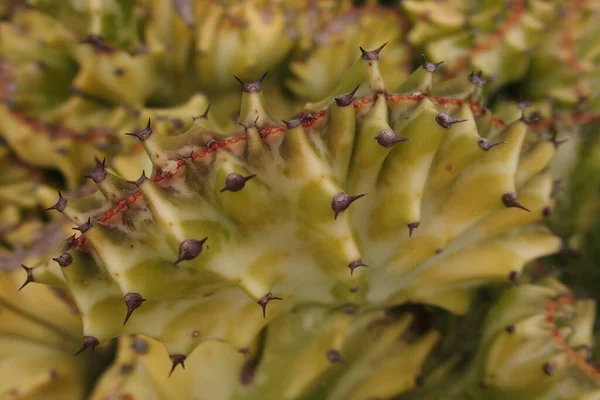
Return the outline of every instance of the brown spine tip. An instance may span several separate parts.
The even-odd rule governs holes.
[[[179,249],[179,255],[177,259],[174,263],[174,266],[185,260],[191,260],[198,256],[203,251],[203,245],[209,237],[206,237],[200,240],[188,239],[181,242]]]
[[[119,373],[122,375],[126,375],[130,374],[133,370],[133,364],[129,363],[124,363],[126,364],[121,364],[119,368]]]
[[[204,112],[204,113],[199,116],[193,117],[192,118],[194,121],[198,119],[206,119],[208,118],[208,114],[210,110],[211,106],[210,104],[209,104]]]
[[[130,181],[128,182],[134,184],[139,187],[142,184],[147,180],[147,176],[145,174],[145,170],[143,170],[141,175],[140,178],[139,178],[134,181]]]
[[[131,345],[131,349],[133,349],[136,354],[143,355],[148,353],[149,351],[149,347],[147,342],[143,339],[136,337],[133,341]]]
[[[72,256],[68,253],[63,253],[58,257],[51,259],[54,261],[58,263],[60,267],[65,267],[69,266],[72,262]]]
[[[256,174],[250,175],[245,177],[237,173],[230,173],[226,179],[225,186],[220,191],[221,193],[226,191],[235,192],[239,191],[245,187],[246,182],[255,177],[256,177]]]
[[[520,275],[518,271],[511,271],[509,275],[509,279],[514,285],[518,285],[519,283]]]
[[[506,141],[496,142],[484,138],[480,138],[478,142],[479,147],[486,151],[488,151],[492,148],[499,145],[505,144],[507,143]]]
[[[457,123],[459,123],[467,121],[469,119],[455,119],[448,115],[444,113],[438,113],[435,118],[436,122],[441,126],[444,128],[448,129],[453,125]]]
[[[301,119],[297,118],[291,120],[290,121],[282,120],[286,126],[287,129],[293,129],[300,126],[302,122]]]
[[[62,212],[65,208],[67,204],[67,199],[63,197],[63,196],[59,190],[58,192],[59,198],[57,202],[52,206],[46,209],[46,211],[55,210]]]
[[[101,162],[98,158],[95,159],[96,165],[96,169],[92,172],[89,174],[83,176],[86,178],[92,179],[95,183],[100,183],[105,179],[107,175],[106,166],[106,161],[105,157]]]
[[[257,122],[259,118],[259,116],[257,116],[254,121],[250,124],[249,125],[245,125],[242,123],[238,123],[240,126],[244,127],[245,132],[246,131],[252,128],[257,126]]]
[[[408,138],[404,138],[397,136],[393,130],[389,129],[385,129],[377,136],[373,137],[378,143],[380,145],[386,148],[391,148],[396,144],[400,142],[407,142],[411,140]]]
[[[267,71],[258,79],[260,80],[250,83],[246,83],[241,80],[241,79],[234,75],[234,77],[242,86],[244,92],[247,93],[251,93],[260,92],[262,88],[262,83],[268,73],[268,71]]]
[[[509,325],[505,327],[505,331],[510,334],[512,334],[516,331],[516,327],[513,325]]]
[[[355,201],[366,195],[366,193],[361,194],[357,195],[349,195],[343,192],[340,192],[334,196],[332,202],[331,206],[334,212],[334,219],[337,219],[338,215],[345,210]]]
[[[149,118],[148,121],[147,126],[143,129],[139,131],[135,132],[128,133],[124,133],[129,136],[134,136],[140,140],[140,141],[144,141],[150,137],[152,135],[153,131],[151,127],[151,118]]]
[[[115,49],[105,44],[103,39],[100,35],[94,34],[90,34],[78,43],[83,44],[89,44],[93,46],[95,51],[102,52],[111,52],[115,50]]]
[[[471,74],[467,78],[469,82],[478,87],[482,87],[490,81],[489,79],[486,79],[482,77],[482,71],[480,71],[476,73],[475,72],[471,72]]]
[[[376,49],[371,51],[366,51],[364,48],[360,47],[361,55],[362,59],[367,60],[378,60],[380,51],[386,46],[388,42],[387,42],[382,45]]]
[[[555,365],[554,365],[550,363],[545,363],[542,368],[544,373],[548,376],[552,376],[553,373],[555,369]]]
[[[350,268],[351,275],[353,275],[354,269],[358,268],[359,267],[368,267],[368,265],[364,264],[361,258],[358,259],[348,264],[349,270]]]
[[[172,362],[172,367],[168,376],[170,377],[178,365],[181,365],[184,370],[185,368],[184,362],[186,358],[186,356],[182,354],[173,354],[169,356]]]
[[[127,308],[127,313],[123,325],[124,326],[127,322],[134,311],[141,306],[144,301],[147,301],[140,294],[136,293],[128,293],[124,296],[124,300]]]
[[[414,230],[420,226],[420,222],[416,221],[417,222],[414,222],[407,224],[407,226],[409,230],[409,237],[411,237]]]
[[[432,73],[436,71],[436,69],[444,62],[442,61],[435,63],[429,62],[426,58],[424,54],[422,54],[423,61],[422,66],[425,70]]]
[[[441,254],[443,251],[443,249],[441,248],[437,248],[436,250],[435,248],[435,253],[437,254]]]
[[[335,97],[335,101],[337,106],[342,107],[348,106],[348,105],[352,104],[354,100],[354,96],[358,90],[360,86],[360,84],[359,84],[350,92],[346,94]]]
[[[272,295],[271,293],[267,293],[265,296],[261,297],[258,301],[258,303],[261,307],[262,308],[263,318],[266,318],[266,308],[268,303],[272,300],[283,300],[282,298],[273,296]]]
[[[552,208],[549,206],[547,206],[543,208],[542,213],[543,217],[547,218],[548,217],[552,214]]]
[[[75,228],[72,229],[75,230],[76,230],[82,233],[82,234],[89,230],[93,225],[91,222],[91,218],[87,218],[89,219],[84,223]]]
[[[558,133],[556,129],[553,129],[551,138],[549,139],[548,139],[554,146],[557,149],[563,144],[568,141],[568,139],[558,140]]]
[[[523,206],[517,201],[517,197],[516,193],[512,192],[508,193],[506,193],[502,195],[501,200],[503,204],[506,208],[518,208],[528,212],[530,212],[530,210]]]
[[[334,364],[344,363],[344,361],[339,350],[334,349],[330,349],[332,350],[327,351],[326,356],[329,361]]]
[[[27,275],[26,278],[25,282],[22,285],[18,290],[19,291],[21,291],[24,287],[28,285],[29,283],[34,282],[33,275],[33,268],[30,268],[24,265],[21,265],[21,266],[25,271]]]
[[[92,348],[92,352],[98,344],[99,346],[99,342],[95,337],[91,336],[84,336],[83,345],[81,348],[75,355],[76,356],[78,355],[89,348]]]

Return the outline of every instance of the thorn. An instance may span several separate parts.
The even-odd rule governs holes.
[[[337,106],[342,107],[348,106],[348,105],[352,104],[355,95],[360,86],[360,84],[359,84],[350,92],[346,94],[335,97],[335,101]]]
[[[555,369],[555,365],[554,365],[550,363],[545,363],[542,368],[544,373],[549,376],[553,376],[552,375]]]
[[[530,125],[538,121],[540,118],[536,115],[529,119],[526,118],[525,113],[526,108],[529,106],[528,104],[523,102],[519,102],[517,105],[521,110],[521,116],[518,120],[528,125]]]
[[[72,256],[68,253],[64,253],[58,257],[52,259],[52,260],[57,262],[61,267],[65,267],[69,266],[72,262]]]
[[[204,112],[204,113],[199,116],[193,117],[192,118],[194,121],[198,119],[206,119],[208,118],[208,114],[211,107],[211,105],[209,104]]]
[[[262,83],[268,73],[268,71],[267,71],[258,79],[260,80],[250,83],[246,83],[241,80],[241,79],[234,75],[234,78],[242,85],[243,89],[243,91],[247,93],[260,92],[262,88]]]
[[[245,125],[242,123],[238,123],[238,125],[242,126],[246,130],[250,129],[257,126],[257,122],[259,118],[259,116],[257,116],[253,123],[249,125]]]
[[[80,231],[82,234],[84,233],[91,228],[92,228],[91,218],[88,218],[87,222],[73,229],[74,230]]]
[[[129,363],[124,364],[120,365],[119,372],[121,375],[125,375],[130,374],[133,370],[133,365]]]
[[[133,341],[131,345],[131,347],[135,352],[137,354],[144,355],[142,354],[147,354],[149,350],[148,343],[144,340],[140,338],[136,337]]]
[[[368,265],[364,264],[361,258],[358,259],[348,264],[349,269],[350,267],[351,275],[353,275],[354,268],[355,269],[359,267],[368,267]]]
[[[140,141],[144,141],[150,137],[153,132],[151,128],[151,120],[149,117],[148,121],[147,126],[143,129],[137,132],[128,133],[124,133],[129,136],[134,136],[140,140]]]
[[[354,293],[353,294],[358,292],[359,291],[359,287],[355,286],[350,288],[350,293]]]
[[[340,192],[334,196],[332,202],[331,206],[335,214],[333,219],[337,219],[338,215],[345,210],[355,201],[366,195],[366,193],[351,196],[343,192]]]
[[[172,362],[172,367],[169,374],[169,378],[171,376],[175,369],[180,363],[183,369],[185,369],[185,367],[184,362],[186,358],[186,356],[182,354],[173,354],[169,356]]]
[[[350,315],[354,314],[356,312],[356,308],[354,305],[350,304],[346,304],[344,307],[344,313]]]
[[[286,126],[287,129],[293,129],[301,125],[301,119],[293,119],[289,121],[283,120],[282,121]]]
[[[282,298],[278,297],[273,297],[271,293],[267,293],[267,294],[258,300],[258,304],[262,307],[263,318],[266,318],[266,308],[268,303],[272,300],[283,300]]]
[[[52,206],[48,208],[46,208],[46,211],[55,210],[62,212],[65,208],[67,204],[67,199],[63,197],[60,191],[58,191],[59,198],[57,202]]]
[[[253,381],[258,363],[258,359],[252,358],[254,359],[248,359],[244,364],[241,369],[240,376],[240,381],[242,385],[250,385]]]
[[[506,141],[496,142],[484,138],[480,138],[478,142],[479,147],[486,151],[488,151],[492,148],[499,145],[505,144],[507,143]]]
[[[106,166],[106,158],[105,158],[101,161],[97,158],[95,159],[96,165],[96,169],[92,172],[89,174],[83,176],[86,178],[92,179],[95,183],[100,183],[105,179],[107,175]]]
[[[552,208],[549,206],[547,206],[543,208],[542,213],[543,217],[547,218],[548,217],[552,214]]]
[[[145,174],[145,169],[144,171],[143,169],[142,174],[137,180],[133,181],[127,181],[130,183],[134,184],[139,187],[139,186],[147,180],[147,178]]]
[[[501,200],[505,207],[510,208],[518,208],[528,212],[530,212],[530,210],[523,206],[517,201],[517,197],[516,193],[512,192],[508,193],[506,193],[502,195]]]
[[[442,61],[436,63],[432,63],[427,60],[424,54],[422,54],[423,62],[422,66],[426,71],[434,73],[433,72],[444,62]]]
[[[415,378],[415,385],[419,387],[422,387],[424,384],[424,379],[422,375],[417,375]]]
[[[559,140],[557,139],[558,133],[556,129],[553,129],[552,131],[552,135],[550,139],[548,139],[554,146],[557,149],[563,144],[569,140],[567,139]]]
[[[179,249],[179,255],[177,259],[174,263],[174,266],[185,260],[191,260],[200,255],[203,249],[203,245],[209,237],[206,237],[200,240],[188,239],[181,242]]]
[[[184,127],[184,125],[183,121],[179,118],[174,118],[170,120],[175,128],[175,129],[180,130]]]
[[[111,47],[106,45],[103,40],[101,36],[96,34],[88,34],[84,39],[79,42],[81,44],[89,44],[93,46],[96,51],[105,52],[112,52],[114,49]]]
[[[125,70],[122,68],[117,68],[114,70],[114,74],[117,76],[123,76],[125,74]]]
[[[21,264],[21,266],[25,271],[27,275],[25,282],[22,285],[18,290],[19,291],[20,291],[27,285],[32,282],[34,282],[32,270],[34,269]]]
[[[443,251],[443,249],[441,248],[437,248],[436,250],[435,248],[435,253],[437,254],[441,254]]]
[[[124,326],[127,322],[133,312],[142,305],[143,302],[147,300],[137,293],[128,293],[124,296],[124,300],[127,308],[127,313],[123,325]]]
[[[472,72],[471,73],[468,77],[469,82],[478,87],[482,87],[490,81],[489,79],[484,79],[482,76],[482,71],[480,71],[476,73]]]
[[[256,174],[250,175],[245,177],[237,173],[231,173],[226,177],[226,182],[224,188],[219,191],[222,192],[229,191],[236,192],[244,188],[246,182],[251,179],[257,176]]]
[[[407,142],[411,140],[408,138],[402,138],[396,135],[394,131],[390,129],[385,129],[377,136],[373,138],[382,146],[386,148],[391,148],[396,144],[400,142]]]
[[[360,50],[362,54],[361,57],[365,60],[378,60],[380,51],[386,46],[388,42],[385,42],[385,43],[376,49],[371,51],[367,51],[363,49],[365,48],[360,47]]]
[[[510,334],[513,334],[514,333],[516,329],[514,325],[509,325],[505,327],[505,331]]]
[[[99,342],[95,337],[91,336],[84,336],[83,346],[82,347],[75,355],[76,357],[77,355],[91,347],[92,351],[93,351],[98,344],[99,346]]]
[[[435,118],[437,123],[444,128],[448,129],[454,124],[467,121],[469,119],[455,119],[448,115],[444,113],[438,113]]]
[[[514,285],[518,285],[520,276],[519,272],[515,271],[511,271],[509,275],[509,279]]]
[[[409,237],[411,237],[414,230],[420,226],[420,222],[418,221],[410,223],[406,226],[409,228]]]
[[[332,349],[328,351],[327,351],[326,355],[328,360],[332,363],[334,364],[339,363],[344,363],[344,361],[339,350]]]

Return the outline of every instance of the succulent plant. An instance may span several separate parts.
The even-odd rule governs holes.
[[[0,7],[0,136],[0,212],[6,225],[0,239],[0,367],[10,379],[0,384],[0,398],[260,400],[496,399],[593,399],[600,395],[600,374],[594,367],[595,301],[577,295],[593,289],[594,257],[598,196],[591,186],[598,162],[595,100],[587,97],[595,88],[595,39],[579,48],[587,75],[569,65],[549,69],[553,48],[538,49],[561,39],[568,22],[543,35],[563,7],[555,2],[513,0],[509,5],[494,1],[405,2],[394,10],[370,1],[360,7],[349,1],[219,1],[200,0],[76,1],[27,0]],[[568,9],[567,17],[579,20],[573,41],[593,29],[594,5]],[[583,261],[572,275],[551,267],[569,247],[578,249]],[[514,81],[535,103],[514,102]],[[557,196],[556,173],[569,176],[566,193]],[[404,38],[425,50],[427,58],[410,49]],[[574,75],[587,91],[571,92]],[[407,26],[404,11],[414,20]]]

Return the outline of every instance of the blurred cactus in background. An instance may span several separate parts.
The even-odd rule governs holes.
[[[597,33],[600,5],[593,1],[494,0],[396,1],[300,0],[16,0],[0,2],[0,372],[0,399],[382,400],[387,399],[600,399],[596,324],[600,260],[600,37]]]

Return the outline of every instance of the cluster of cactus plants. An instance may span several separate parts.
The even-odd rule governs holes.
[[[600,373],[595,367],[597,239],[600,225],[598,93],[600,45],[594,22],[600,9],[593,1],[449,1],[367,2],[361,6],[350,1],[230,1],[194,0],[82,1],[27,0],[0,6],[0,291],[0,399],[278,399],[322,400],[443,399],[594,399],[600,397]]]

